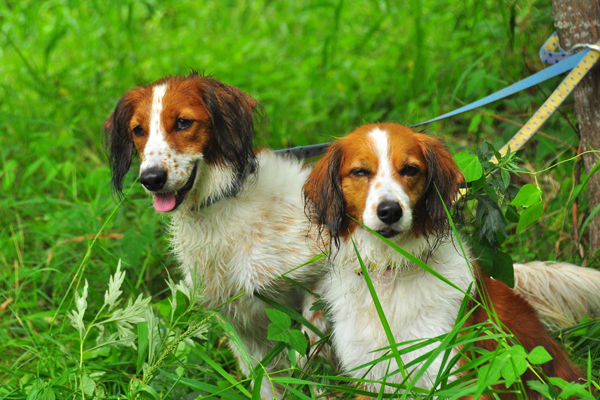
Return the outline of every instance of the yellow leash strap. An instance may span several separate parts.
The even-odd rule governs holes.
[[[600,58],[600,41],[594,46],[589,46],[591,50],[588,53],[567,76],[559,86],[530,119],[507,144],[502,147],[499,152],[502,156],[506,155],[508,148],[513,152],[521,148],[541,127],[563,102],[569,94],[583,78],[587,74]],[[558,48],[558,39],[554,40],[549,40],[544,47],[549,44],[548,50]],[[490,161],[494,163],[498,162],[494,156]]]

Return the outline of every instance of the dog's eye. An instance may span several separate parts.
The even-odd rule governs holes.
[[[401,175],[406,176],[413,176],[417,175],[420,171],[420,169],[418,167],[410,165],[409,165],[405,167],[400,171],[400,173]]]
[[[176,127],[177,130],[183,130],[187,129],[192,125],[193,121],[189,119],[182,118],[178,118],[177,120]]]
[[[371,175],[371,174],[368,170],[358,168],[351,171],[350,174],[355,176],[358,177],[365,177],[369,178]]]
[[[140,137],[144,136],[144,131],[142,127],[142,126],[139,125],[132,129],[134,135],[138,137]]]

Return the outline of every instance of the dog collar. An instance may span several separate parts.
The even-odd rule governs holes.
[[[190,209],[192,212],[201,210],[210,206],[224,199],[234,197],[238,194],[249,176],[255,172],[256,172],[257,166],[256,162],[252,161],[246,168],[243,174],[234,183],[229,189],[225,190],[218,195],[210,196],[198,206],[193,205]]]
[[[387,271],[394,269],[401,268],[406,265],[403,263],[399,264],[395,262],[390,262],[384,270]],[[426,262],[425,260],[428,259],[431,254],[429,249],[426,249],[416,257],[420,260]],[[383,271],[377,264],[370,262],[367,266],[367,270],[369,273],[376,270]],[[353,271],[358,275],[362,275],[362,268],[358,268]],[[410,262],[411,265],[415,266],[417,265]]]

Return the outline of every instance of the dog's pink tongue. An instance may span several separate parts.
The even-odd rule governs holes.
[[[176,199],[173,193],[168,193],[166,194],[156,194],[154,204],[155,210],[158,212],[168,212],[174,209],[176,204]]]

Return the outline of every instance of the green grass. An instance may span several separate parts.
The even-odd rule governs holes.
[[[94,346],[95,336],[82,341],[65,315],[76,308],[75,295],[89,282],[85,322],[90,324],[103,305],[105,289],[121,258],[124,275],[123,298],[135,300],[140,293],[150,298],[161,328],[163,344],[174,343],[189,326],[209,316],[178,290],[174,295],[165,282],[169,272],[177,281],[177,270],[164,233],[165,219],[153,211],[131,172],[127,182],[128,196],[120,207],[111,194],[109,168],[102,144],[101,127],[122,94],[135,85],[196,68],[251,94],[263,103],[268,117],[254,143],[276,148],[324,142],[345,134],[360,124],[376,121],[419,123],[487,95],[542,68],[537,58],[538,49],[552,31],[552,10],[547,1],[514,0],[515,8],[497,0],[326,1],[137,1],[111,2],[66,0],[62,1],[6,1],[0,9],[0,398],[82,398],[82,389],[111,398],[132,396],[132,387],[144,380],[143,363],[136,349],[106,347],[80,354]],[[572,240],[571,208],[566,206],[574,185],[575,163],[567,162],[537,177],[544,192],[545,212],[540,221],[516,235],[516,225],[509,227],[509,237],[502,246],[515,260],[556,259],[598,266],[598,261],[589,254],[585,232],[579,244]],[[224,390],[242,379],[223,340],[227,328],[209,317],[210,329],[194,348],[181,341],[161,365],[150,386],[139,386],[145,395],[172,398]],[[558,79],[475,112],[432,125],[428,131],[445,136],[453,150],[460,151],[487,140],[499,147],[518,130],[497,115],[522,124],[557,83]],[[575,121],[569,99],[563,117],[556,115],[542,130],[567,144],[537,136],[521,156],[537,171],[571,157],[579,139],[565,120]],[[318,359],[301,378],[335,375],[332,368]],[[579,201],[578,228],[590,212],[584,192]],[[593,335],[573,348],[584,360]],[[245,397],[238,388],[224,391],[227,398]],[[304,383],[287,384],[296,398]],[[330,378],[351,391],[342,378]],[[134,332],[151,328],[133,325]],[[156,361],[166,349],[156,349]],[[585,258],[577,255],[581,244]],[[530,181],[523,175],[520,184]]]

